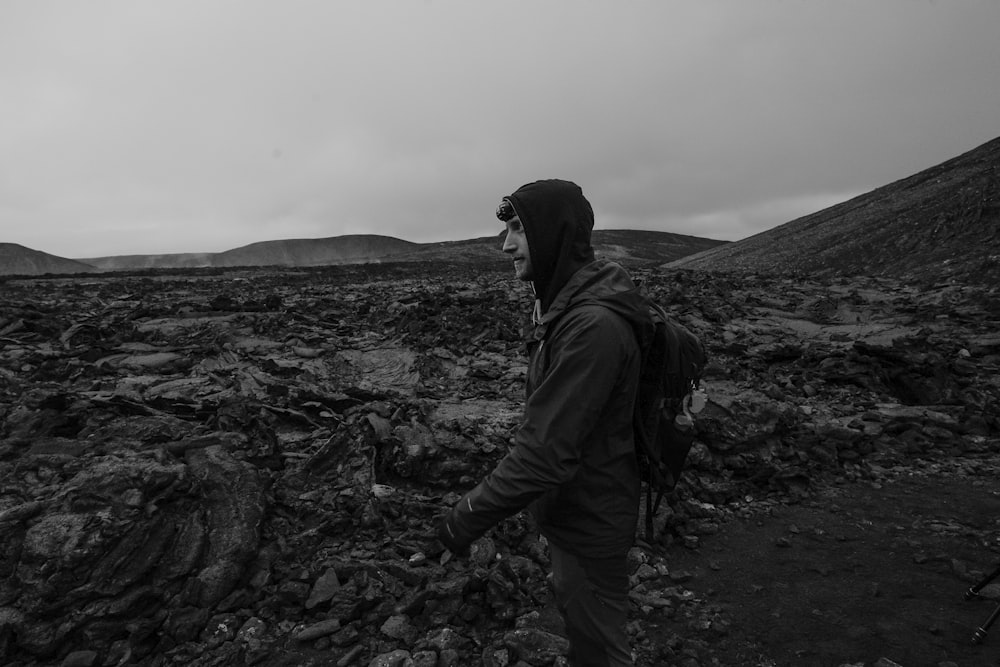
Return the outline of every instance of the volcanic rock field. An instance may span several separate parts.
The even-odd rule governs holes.
[[[413,263],[316,268],[191,270],[5,278],[0,290],[0,665],[125,665],[357,665],[375,667],[545,666],[565,664],[565,644],[551,600],[546,547],[524,514],[514,515],[477,543],[468,558],[449,558],[429,549],[435,520],[503,456],[519,423],[526,366],[520,335],[530,309],[530,293],[505,270]],[[990,285],[906,284],[885,278],[734,277],[688,270],[636,269],[648,291],[706,343],[711,361],[704,383],[709,395],[686,476],[655,518],[655,535],[639,534],[632,555],[630,634],[638,665],[974,665],[997,659],[1000,636],[974,646],[968,639],[995,605],[962,601],[962,593],[998,565],[1000,426],[1000,298]],[[880,604],[877,620],[856,621]]]

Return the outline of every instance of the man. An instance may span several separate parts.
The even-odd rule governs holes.
[[[549,543],[557,605],[565,620],[570,646],[570,663],[575,667],[633,665],[625,629],[628,605],[627,553],[633,542],[638,513],[640,484],[633,438],[632,418],[641,358],[641,348],[652,332],[646,301],[623,268],[613,263],[596,260],[590,243],[595,214],[578,185],[568,181],[546,180],[524,185],[502,201],[496,214],[508,227],[502,250],[512,258],[517,278],[531,283],[535,296],[534,329],[528,338],[529,365],[523,423],[516,432],[514,447],[490,475],[456,505],[441,522],[437,536],[450,551],[460,553],[499,521],[529,505],[541,532]]]

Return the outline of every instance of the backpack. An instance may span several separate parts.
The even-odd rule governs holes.
[[[645,518],[646,540],[651,542],[653,537],[653,518],[664,496],[676,487],[694,439],[693,413],[700,411],[705,405],[705,395],[698,385],[707,362],[707,353],[701,341],[686,328],[672,319],[660,305],[650,302],[649,308],[654,327],[653,339],[643,351],[638,390],[633,418],[637,457],[646,482],[646,513]]]
[[[650,340],[644,341],[645,336],[635,329],[642,351],[639,380],[632,420],[636,452],[641,475],[646,486],[645,536],[650,543],[653,537],[653,517],[658,510],[664,496],[676,488],[695,435],[693,415],[705,407],[706,393],[700,389],[700,381],[707,362],[707,353],[699,338],[669,316],[663,308],[649,298],[647,293],[648,310],[653,326],[653,334]],[[602,304],[621,316],[615,308]],[[636,288],[645,293],[637,280]]]

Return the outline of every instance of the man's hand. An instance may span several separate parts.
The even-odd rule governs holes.
[[[452,516],[450,512],[442,518],[438,524],[436,532],[437,540],[448,550],[458,556],[467,556],[468,554],[471,541],[465,538],[459,532],[455,530],[452,520]]]

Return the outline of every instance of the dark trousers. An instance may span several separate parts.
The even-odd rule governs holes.
[[[569,662],[572,667],[632,667],[633,663],[625,629],[628,609],[628,587],[627,558],[591,559],[576,557],[550,544],[550,548],[556,603],[565,623],[570,646]]]

